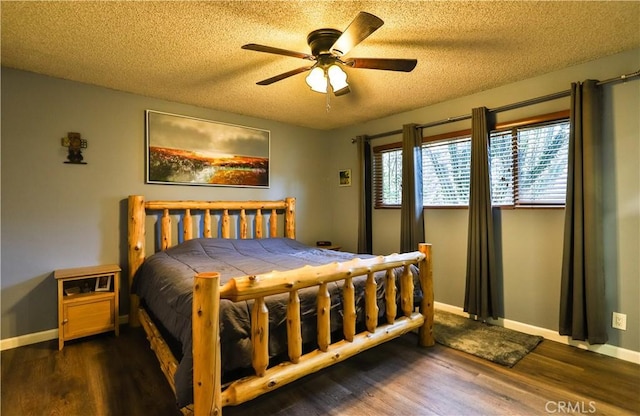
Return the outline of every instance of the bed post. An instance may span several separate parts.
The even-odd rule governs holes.
[[[286,204],[285,215],[285,237],[289,238],[294,239],[296,238],[295,233],[295,207],[296,201],[294,197],[288,197],[284,199]]]
[[[200,273],[195,276],[192,308],[193,369],[194,416],[213,415],[221,415],[222,409],[220,335],[219,315],[220,295],[220,274],[215,272]]]
[[[129,316],[129,326],[136,327],[140,325],[138,314],[139,302],[138,296],[132,293],[132,288],[133,278],[144,260],[145,256],[145,204],[144,197],[137,195],[130,195],[128,199],[128,278],[130,299]]]
[[[433,271],[432,258],[432,244],[420,243],[418,248],[421,253],[425,254],[425,258],[419,262],[419,277],[423,293],[423,297],[420,308],[420,312],[425,318],[424,324],[419,328],[419,345],[424,347],[429,346],[433,346],[435,342],[433,335],[434,305]]]

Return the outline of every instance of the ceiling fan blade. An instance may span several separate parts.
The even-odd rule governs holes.
[[[253,44],[247,44],[240,47],[243,49],[275,54],[287,56],[309,60],[313,61],[316,59],[312,55],[273,47],[263,45]]]
[[[350,50],[370,35],[385,23],[379,18],[367,12],[360,12],[344,31],[331,48],[332,51],[343,55],[347,54]]]
[[[334,91],[334,95],[336,96],[340,96],[345,95],[351,92],[350,87],[348,86],[336,91]]]
[[[417,64],[417,59],[396,59],[374,58],[352,58],[345,61],[345,64],[351,67],[356,68],[374,69],[394,71],[411,72]]]
[[[296,69],[280,74],[270,78],[257,82],[257,85],[269,85],[276,82],[309,70],[313,67],[301,67]]]

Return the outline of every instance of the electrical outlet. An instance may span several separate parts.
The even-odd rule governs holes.
[[[612,327],[616,329],[625,330],[626,330],[626,322],[627,318],[626,314],[619,313],[615,312],[613,312],[612,323]]]

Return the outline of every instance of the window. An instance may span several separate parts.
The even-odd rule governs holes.
[[[401,189],[402,167],[402,151],[397,149],[393,150],[380,152],[375,154],[374,159],[374,166],[379,166],[376,175],[376,168],[374,167],[374,189],[379,190],[376,194],[375,203],[376,207],[381,205],[384,206],[399,206],[401,203]]]
[[[564,204],[566,199],[568,153],[569,135],[569,122],[566,120],[561,122],[533,128],[519,129],[517,137],[518,153],[518,173],[519,178],[517,200],[518,204]]]
[[[470,175],[470,137],[463,137],[423,145],[422,152],[423,178],[423,197],[425,206],[443,205],[450,206],[467,206],[469,199]]]
[[[562,112],[563,119],[532,123],[514,122],[510,127],[493,131],[490,136],[490,161],[493,205],[504,206],[563,205],[565,201],[567,170],[569,122],[566,118],[568,112]],[[425,206],[468,206],[470,175],[470,132],[464,132],[456,137],[433,141],[427,139],[422,148],[423,176],[423,194]],[[401,149],[398,144],[374,147],[374,184],[376,208],[400,206],[401,202],[401,180],[402,158]],[[549,116],[557,117],[558,113]]]
[[[514,183],[513,172],[517,169],[514,165],[515,158],[513,156],[515,148],[514,141],[514,136],[511,131],[504,132],[495,132],[490,135],[490,154],[492,203],[495,205],[514,205]]]

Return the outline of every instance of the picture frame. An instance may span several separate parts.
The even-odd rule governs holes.
[[[270,131],[151,110],[145,110],[146,142],[146,184],[157,184],[247,187],[269,188],[270,182]]]
[[[339,186],[351,186],[351,169],[345,169],[339,171]]]
[[[98,276],[96,279],[95,288],[94,290],[97,292],[106,292],[110,290],[111,280],[111,275],[106,275],[102,276]]]

